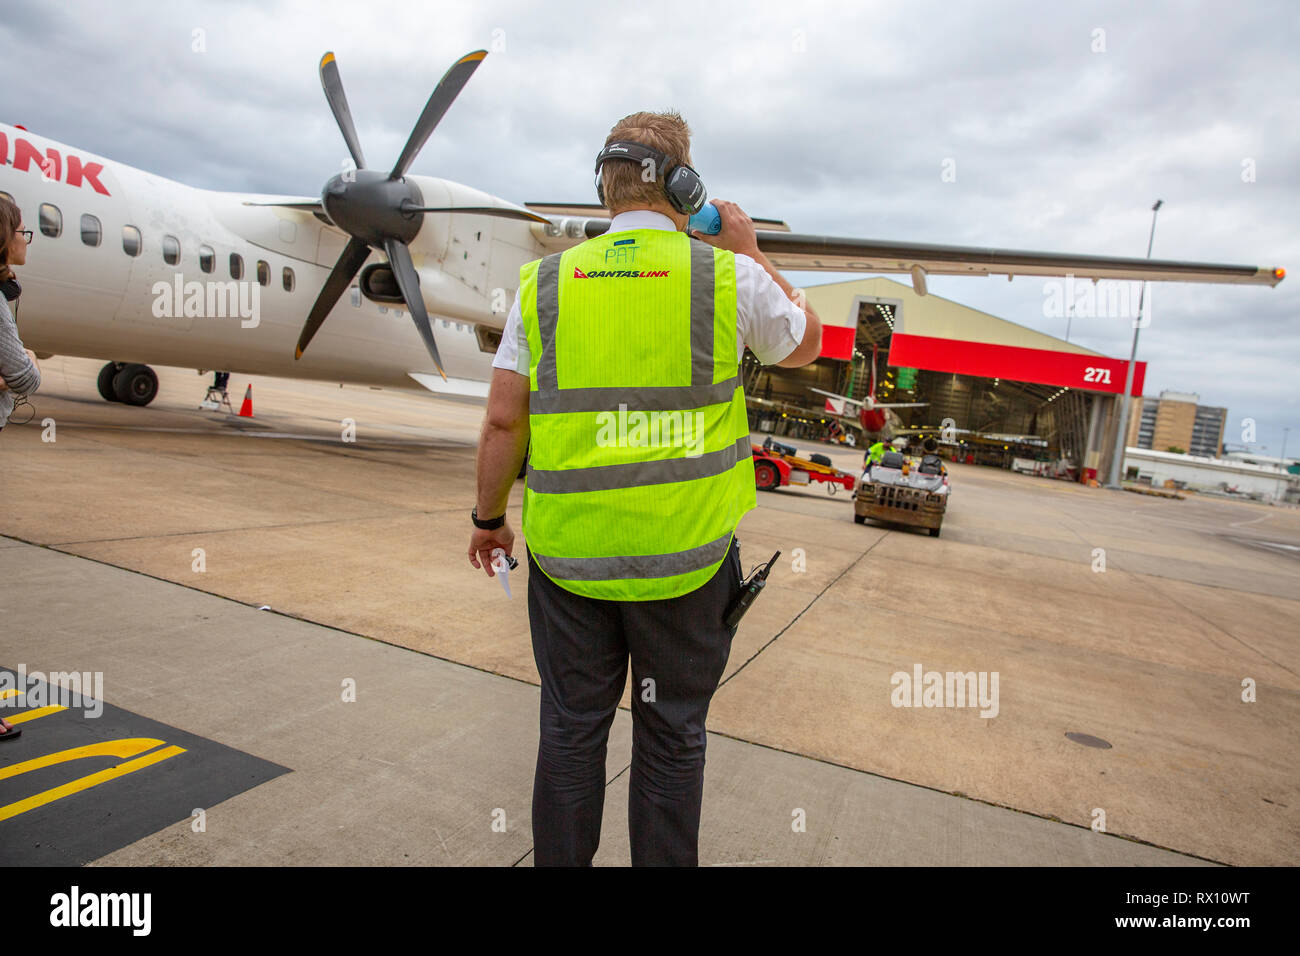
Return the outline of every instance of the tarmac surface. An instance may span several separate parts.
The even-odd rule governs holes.
[[[0,743],[0,862],[132,864],[528,864],[538,696],[526,617],[526,561],[510,576],[514,599],[465,560],[481,405],[401,392],[257,378],[252,420],[195,410],[208,379],[160,367],[161,395],[148,409],[105,404],[94,391],[95,361],[48,359],[32,422],[0,433],[0,669],[102,674],[104,714],[34,707],[11,695],[0,714],[25,720],[21,739]],[[1094,489],[971,466],[951,466],[953,494],[941,536],[853,523],[849,498],[812,488],[763,494],[738,531],[746,568],[782,550],[768,587],[741,626],[711,711],[700,859],[705,864],[1094,865],[1296,864],[1300,848],[1300,511],[1193,495],[1183,502]],[[902,706],[896,684],[916,670],[998,675],[995,706]],[[627,864],[626,788],[632,725],[624,708],[611,731],[605,823],[597,864]],[[830,451],[841,467],[856,467],[861,451]],[[137,769],[112,747],[155,758]],[[1110,748],[1082,746],[1066,734],[1103,738]],[[230,394],[237,408],[248,379],[234,375]],[[517,530],[522,481],[512,497],[511,520]]]

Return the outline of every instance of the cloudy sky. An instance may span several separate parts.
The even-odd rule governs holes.
[[[753,215],[785,219],[797,232],[1132,256],[1145,253],[1153,201],[1162,198],[1154,257],[1286,267],[1293,275],[1277,288],[1169,284],[1155,290],[1151,325],[1142,332],[1138,358],[1150,362],[1146,394],[1168,389],[1199,392],[1202,403],[1229,407],[1228,442],[1238,441],[1241,418],[1259,421],[1258,443],[1279,454],[1284,426],[1300,427],[1300,237],[1300,20],[1291,2],[997,3],[524,3],[174,2],[6,4],[0,32],[6,67],[0,119],[200,188],[315,195],[347,154],[318,84],[317,64],[323,51],[335,50],[367,160],[377,167],[392,163],[437,79],[458,56],[481,47],[491,51],[411,170],[467,183],[513,201],[593,201],[591,160],[614,120],[637,109],[678,108],[694,128],[694,159],[713,196],[737,201]],[[1044,317],[1043,282],[1036,279],[931,278],[931,292],[1059,336],[1065,319]],[[1074,319],[1070,339],[1108,354],[1126,356],[1132,332],[1125,319]],[[795,274],[796,285],[833,281],[833,274]],[[940,177],[946,159],[955,165],[956,181]],[[1300,429],[1288,451],[1300,452]]]

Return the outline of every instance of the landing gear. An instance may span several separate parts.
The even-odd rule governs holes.
[[[112,390],[115,400],[129,405],[138,406],[148,405],[156,396],[158,388],[157,376],[148,365],[131,363],[122,365],[112,379]],[[102,384],[110,366],[106,366],[100,373],[101,395],[105,392]]]
[[[110,362],[103,367],[98,374],[97,385],[99,393],[103,399],[109,402],[119,401],[113,387],[114,378],[125,366],[121,363]]]

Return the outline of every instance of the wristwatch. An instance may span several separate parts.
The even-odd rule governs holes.
[[[484,530],[496,530],[504,525],[506,518],[505,513],[495,518],[485,520],[478,518],[476,506],[472,511],[472,520],[475,527]]]

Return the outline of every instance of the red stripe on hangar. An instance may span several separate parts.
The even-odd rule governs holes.
[[[855,344],[856,326],[845,326],[823,325],[822,332],[822,345],[819,357],[845,361],[852,360]]]
[[[890,342],[889,365],[899,367],[910,367],[977,377],[994,378],[1118,394],[1123,391],[1127,361],[1103,356],[907,334],[895,331]],[[1142,396],[1146,368],[1146,362],[1136,362],[1131,395]]]

